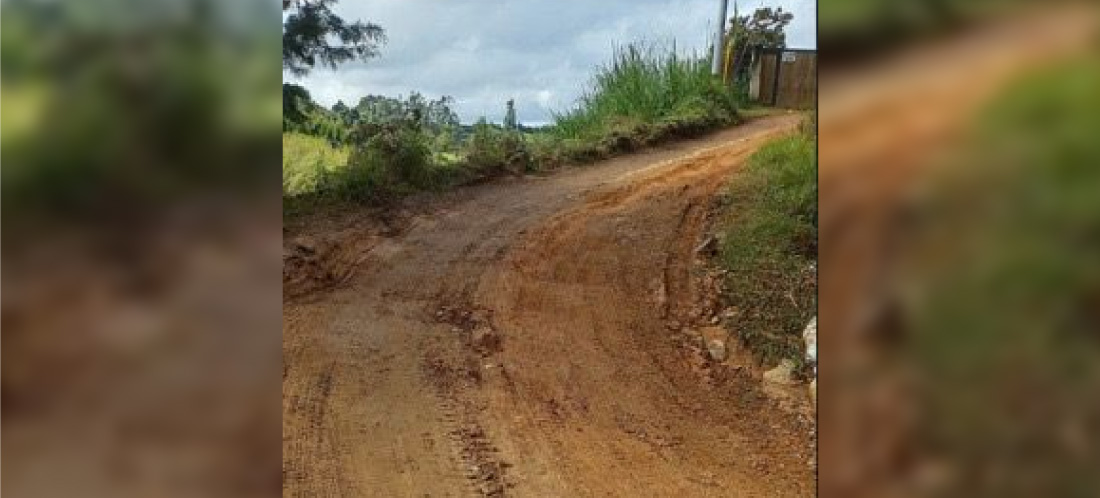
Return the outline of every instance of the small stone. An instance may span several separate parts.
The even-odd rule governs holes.
[[[728,333],[723,327],[715,326],[707,327],[700,330],[700,334],[703,340],[703,344],[707,351],[710,358],[715,361],[724,361],[728,355],[727,340],[728,342]]]
[[[806,360],[815,366],[815,371],[816,373],[817,351],[817,321],[815,316],[805,328],[802,334],[804,341],[806,353]]]
[[[720,362],[726,360],[728,353],[725,343],[719,340],[713,340],[707,342],[707,350],[709,355],[712,360]]]
[[[780,385],[788,386],[798,384],[794,377],[795,363],[788,359],[783,359],[776,367],[764,373],[763,378],[765,382]]]

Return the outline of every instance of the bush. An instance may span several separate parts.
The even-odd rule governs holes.
[[[364,201],[377,199],[428,187],[434,183],[429,139],[419,126],[407,121],[384,125],[363,124],[356,131],[357,145],[353,147],[345,168],[326,175],[321,190],[332,192],[345,200]]]
[[[532,157],[522,134],[516,131],[499,129],[489,124],[483,119],[474,126],[473,133],[468,141],[465,153],[466,166],[475,172],[492,175],[506,173],[517,174],[532,169]]]

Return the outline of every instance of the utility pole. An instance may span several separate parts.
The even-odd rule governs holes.
[[[721,73],[723,55],[725,27],[727,21],[726,17],[727,13],[728,0],[719,0],[719,15],[717,25],[717,35],[714,41],[712,72],[715,76]]]

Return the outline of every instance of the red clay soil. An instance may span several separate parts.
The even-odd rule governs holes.
[[[804,414],[782,408],[762,392],[758,370],[731,362],[707,361],[689,330],[697,320],[699,264],[695,252],[713,195],[746,158],[767,140],[795,131],[803,116],[792,114],[763,118],[714,135],[543,177],[503,181],[461,189],[414,215],[399,233],[379,239],[371,229],[345,230],[333,243],[362,249],[345,284],[333,290],[302,293],[284,304],[284,496],[624,496],[684,496],[807,497],[816,494],[813,420]]]

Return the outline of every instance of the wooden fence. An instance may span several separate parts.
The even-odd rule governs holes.
[[[764,49],[759,54],[759,59],[752,73],[753,80],[750,85],[752,95],[757,101],[765,104],[783,108],[806,109],[815,107],[817,96],[817,52],[810,50],[786,49]]]

